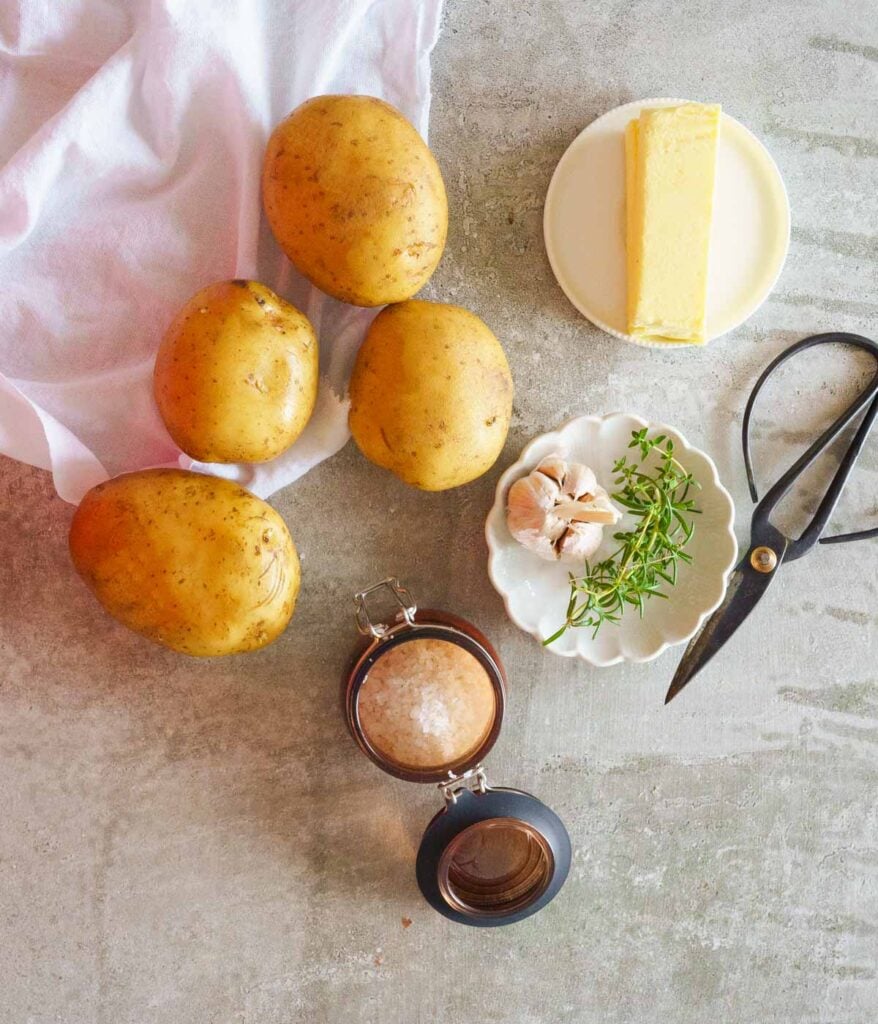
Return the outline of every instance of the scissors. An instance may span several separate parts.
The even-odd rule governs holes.
[[[807,337],[784,351],[769,364],[758,379],[745,407],[742,430],[743,453],[751,499],[757,503],[752,515],[750,545],[731,576],[723,602],[689,644],[668,689],[665,704],[674,698],[732,636],[759,602],[783,565],[804,556],[816,543],[837,544],[878,536],[878,527],[841,535],[822,536],[839,498],[878,413],[878,344],[860,335],[832,332]],[[797,353],[832,342],[868,352],[875,358],[876,371],[868,385],[808,449],[804,452],[759,501],[750,456],[749,424],[756,397],[774,370]],[[798,538],[789,538],[770,522],[771,513],[798,478],[865,407],[866,411],[812,520]]]

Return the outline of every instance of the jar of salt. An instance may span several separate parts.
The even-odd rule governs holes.
[[[418,852],[416,870],[419,887],[431,906],[452,920],[478,926],[502,925],[530,916],[554,898],[566,878],[570,863],[570,840],[559,817],[532,795],[516,790],[489,786],[482,761],[499,736],[505,706],[506,676],[497,652],[474,625],[446,612],[418,609],[409,591],[392,577],[355,595],[357,627],[368,638],[345,681],[344,700],[348,728],[364,753],[385,772],[408,781],[438,784],[446,805],[427,826]],[[392,613],[375,619],[369,605],[382,595],[392,601]]]

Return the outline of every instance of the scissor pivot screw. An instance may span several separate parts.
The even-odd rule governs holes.
[[[754,549],[751,554],[750,563],[754,570],[761,573],[770,573],[775,569],[778,563],[778,559],[776,553],[770,548],[765,546],[761,546]]]

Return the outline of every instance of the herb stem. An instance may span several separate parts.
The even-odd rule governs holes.
[[[619,546],[610,556],[593,566],[586,562],[584,575],[569,574],[571,591],[565,623],[543,643],[549,645],[561,637],[568,628],[591,627],[595,636],[604,622],[619,622],[627,607],[635,606],[643,616],[645,600],[653,596],[668,597],[661,589],[662,585],[675,586],[679,562],[690,563],[692,557],[683,551],[694,533],[693,515],[699,513],[688,493],[699,485],[675,457],[673,443],[664,435],[647,437],[647,428],[633,432],[629,448],[639,449],[641,461],[636,463],[623,456],[614,464],[615,484],[621,488],[611,497],[638,521],[632,530],[614,534]],[[646,461],[653,451],[659,455],[659,466],[645,468]]]

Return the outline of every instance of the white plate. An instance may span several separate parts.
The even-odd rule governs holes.
[[[647,601],[643,620],[634,608],[626,612],[618,625],[606,623],[594,639],[591,628],[571,629],[546,649],[563,656],[579,657],[599,668],[623,661],[648,662],[670,646],[688,641],[723,600],[729,575],[737,559],[733,500],[720,482],[715,465],[708,455],[690,445],[677,431],[630,414],[616,413],[602,417],[584,416],[572,419],[554,432],[541,435],[527,445],[519,459],[501,476],[486,524],[490,579],[504,600],[509,618],[520,628],[541,640],[551,635],[564,622],[569,595],[568,564],[543,560],[513,539],[506,525],[506,497],[512,483],[532,470],[545,456],[557,452],[569,459],[591,466],[601,484],[613,491],[612,465],[622,454],[636,456],[638,452],[627,448],[632,432],[648,425],[651,434],[664,433],[674,442],[677,457],[701,486],[695,497],[701,512],[695,519],[695,531],[687,549],[694,559],[691,565],[680,564],[677,586],[667,590],[670,599],[653,598]],[[605,528],[603,544],[595,559],[606,557],[615,545],[612,528]],[[618,528],[630,529],[631,517],[624,518]]]
[[[625,177],[624,128],[643,108],[678,105],[689,101],[663,98],[638,101],[618,107],[591,123],[571,144],[557,165],[547,193],[544,215],[544,237],[549,260],[559,284],[575,307],[600,329],[627,341],[658,347],[668,344],[631,338],[626,332]],[[790,215],[788,198],[780,172],[765,147],[739,122],[724,112],[721,122],[714,214],[711,237],[706,325],[707,340],[715,339],[738,326],[756,311],[771,291],[783,267],[789,245]]]

